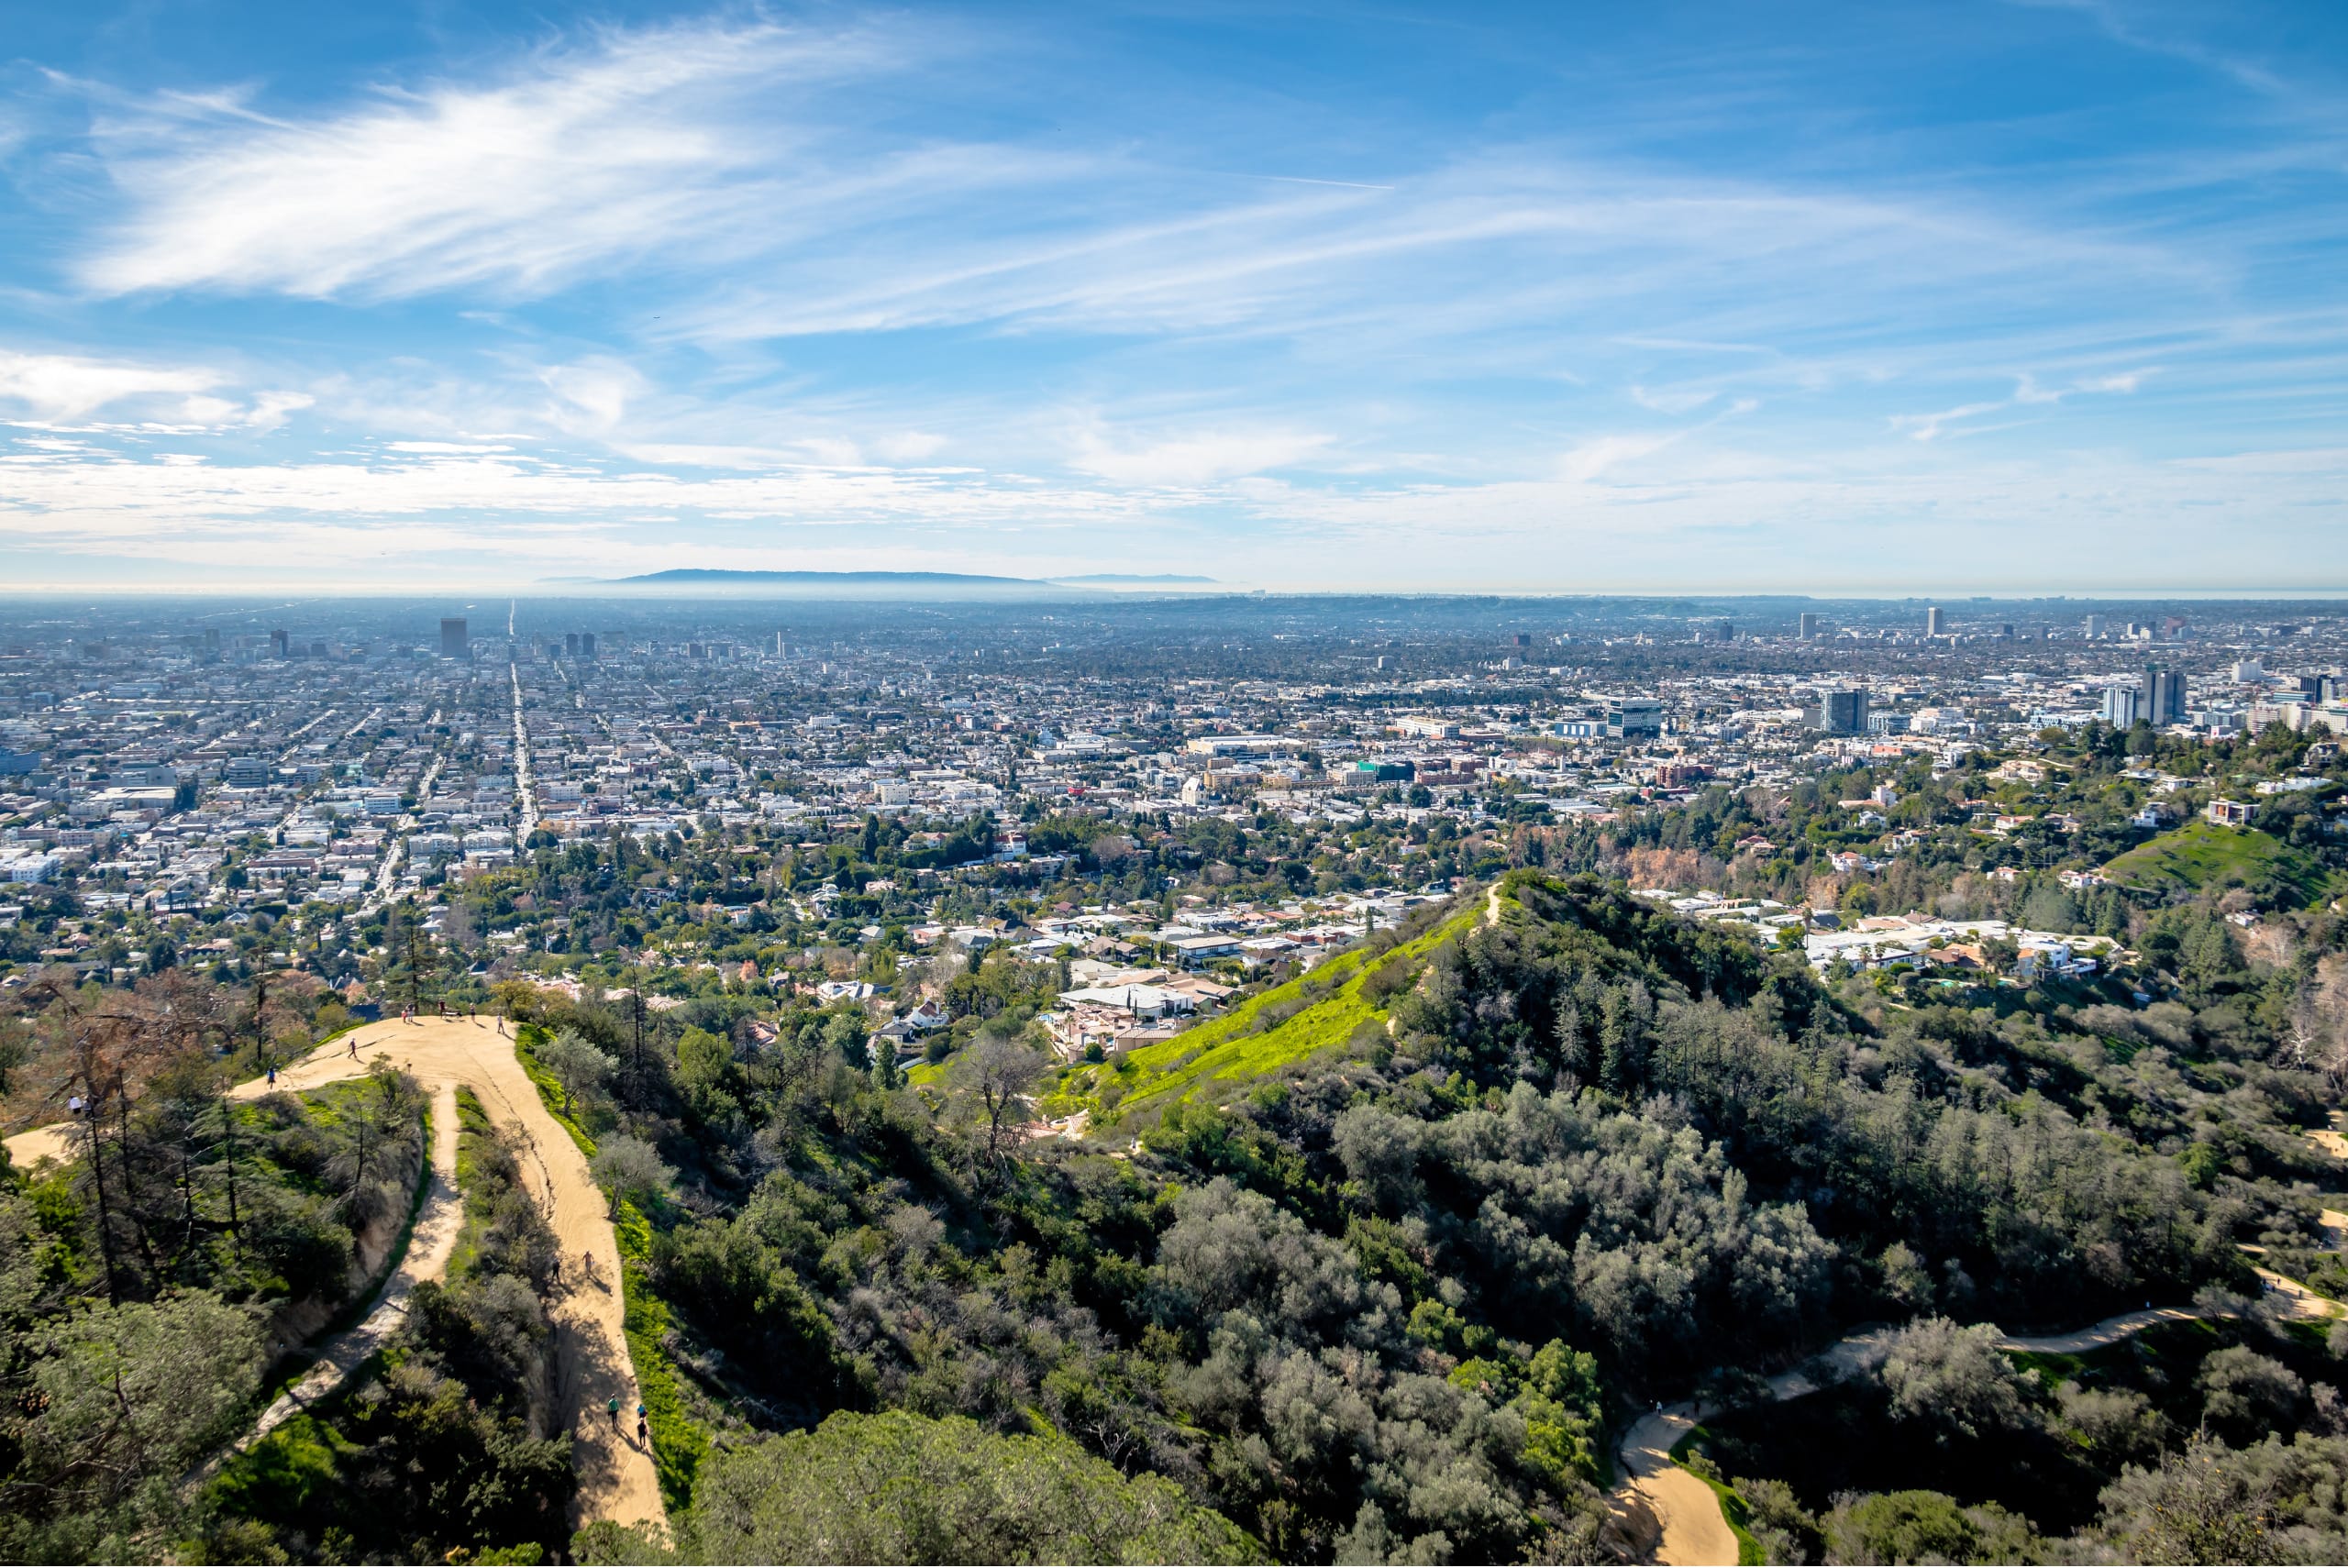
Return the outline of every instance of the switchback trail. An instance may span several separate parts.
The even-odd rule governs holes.
[[[580,1489],[573,1506],[573,1521],[666,1522],[650,1452],[635,1439],[632,1420],[613,1420],[604,1408],[612,1399],[631,1413],[638,1396],[625,1336],[620,1260],[604,1198],[576,1143],[547,1110],[501,1022],[487,1016],[385,1021],[338,1037],[279,1073],[276,1089],[299,1091],[360,1075],[381,1055],[410,1073],[435,1097],[434,1187],[443,1185],[442,1145],[450,1201],[441,1211],[449,1227],[444,1246],[420,1218],[408,1257],[383,1299],[359,1328],[328,1342],[317,1376],[340,1378],[327,1369],[355,1351],[364,1360],[360,1340],[388,1338],[416,1280],[444,1274],[462,1219],[454,1187],[455,1087],[471,1088],[494,1124],[521,1132],[523,1187],[548,1215],[562,1257],[562,1275],[547,1305],[557,1344],[555,1418],[572,1430]],[[61,1123],[6,1139],[12,1162],[27,1166],[43,1156],[72,1158],[73,1127]],[[281,1398],[261,1419],[271,1426],[285,1419],[299,1405]],[[265,1081],[254,1080],[230,1091],[247,1099],[272,1092]]]
[[[1738,1548],[1711,1488],[1669,1458],[1670,1448],[1715,1409],[1684,1402],[1641,1415],[1626,1432],[1617,1451],[1626,1479],[1612,1499],[1617,1515],[1637,1534],[1642,1511],[1660,1529],[1652,1561],[1665,1564],[1735,1564]],[[1872,1370],[1882,1364],[1898,1327],[1888,1327],[1845,1337],[1793,1370],[1767,1381],[1773,1401],[1795,1399]],[[2114,1344],[2159,1323],[2197,1320],[2202,1314],[2171,1306],[2128,1311],[2066,1333],[2043,1336],[2000,1336],[1995,1348],[2011,1353],[2080,1354]],[[2319,1298],[2283,1279],[2277,1292],[2289,1296],[2296,1316],[2330,1316],[2329,1307],[2314,1307]]]

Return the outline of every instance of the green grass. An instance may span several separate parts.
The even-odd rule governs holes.
[[[1701,1464],[1689,1464],[1689,1458],[1711,1434],[1700,1423],[1680,1438],[1669,1451],[1670,1458],[1705,1484],[1716,1496],[1723,1517],[1737,1541],[1739,1568],[1767,1563],[1767,1555],[1747,1527],[1751,1505],[1732,1486],[1720,1478],[1706,1454]]]
[[[1229,1099],[1259,1080],[1348,1044],[1366,1022],[1383,1033],[1389,1012],[1360,993],[1368,975],[1398,961],[1417,968],[1437,945],[1471,929],[1482,916],[1479,903],[1381,955],[1359,946],[1332,957],[1313,970],[1244,1001],[1229,1012],[1159,1043],[1138,1048],[1126,1055],[1117,1069],[1096,1070],[1096,1085],[1123,1084],[1123,1097],[1097,1114],[1103,1122],[1120,1121],[1177,1103]],[[1263,1021],[1292,1008],[1296,1010],[1266,1030]]]
[[[2224,827],[2198,818],[2121,855],[2105,867],[2107,874],[2126,885],[2154,889],[2221,887],[2236,882],[2252,888],[2274,879],[2287,884],[2302,905],[2320,900],[2331,879],[2319,861],[2261,831]]]

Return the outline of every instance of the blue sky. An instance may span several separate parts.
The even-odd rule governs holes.
[[[681,567],[1197,573],[1269,589],[2026,591],[2348,589],[2348,6],[2062,3],[772,7],[5,4],[0,17],[0,580],[25,588],[505,586]]]

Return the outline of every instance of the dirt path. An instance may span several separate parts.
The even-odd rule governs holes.
[[[1634,1539],[1656,1540],[1653,1562],[1669,1564],[1736,1562],[1736,1543],[1710,1486],[1669,1460],[1669,1449],[1712,1410],[1682,1403],[1641,1417],[1625,1434],[1618,1452],[1627,1480],[1612,1499],[1616,1514]],[[1798,1368],[1767,1380],[1771,1397],[1778,1402],[1797,1398],[1873,1370],[1883,1363],[1898,1328],[1886,1327],[1840,1340]],[[2000,1337],[1996,1347],[2003,1352],[2050,1354],[2082,1353],[2117,1342],[2160,1322],[2195,1320],[2199,1315],[2182,1308],[2155,1308],[2121,1314],[2064,1335]],[[2330,1307],[2295,1297],[2292,1310],[2302,1316],[2329,1316]],[[1641,1511],[1652,1517],[1653,1524],[1642,1531]],[[2283,1280],[2277,1289],[2300,1289]]]
[[[1641,1416],[1625,1435],[1618,1452],[1626,1474],[1625,1485],[1614,1498],[1618,1516],[1645,1510],[1658,1533],[1652,1561],[1664,1564],[1735,1565],[1738,1561],[1738,1543],[1722,1511],[1717,1495],[1701,1480],[1672,1461],[1669,1450],[1698,1423],[1696,1408],[1683,1403]],[[1634,1534],[1645,1534],[1634,1523]]]
[[[360,1366],[389,1342],[404,1322],[416,1284],[444,1279],[463,1226],[463,1204],[456,1184],[459,1119],[454,1085],[443,1083],[433,1090],[430,1176],[401,1265],[381,1290],[371,1309],[359,1324],[325,1342],[314,1364],[270,1405],[248,1432],[196,1473],[197,1480],[213,1474],[228,1455],[242,1452],[296,1414],[338,1390]]]
[[[626,1415],[638,1398],[624,1332],[618,1252],[604,1199],[578,1147],[547,1110],[514,1051],[513,1040],[492,1018],[463,1018],[379,1022],[340,1037],[278,1073],[277,1089],[304,1090],[358,1075],[380,1055],[406,1070],[449,1109],[444,1123],[453,1187],[455,1121],[453,1088],[471,1088],[493,1122],[522,1132],[522,1183],[548,1216],[561,1250],[563,1272],[548,1305],[557,1343],[556,1420],[573,1429],[580,1489],[572,1511],[575,1524],[606,1518],[625,1523],[666,1520],[648,1447],[637,1441],[632,1419],[615,1423],[604,1411],[606,1401],[616,1397]],[[70,1155],[72,1128],[60,1124],[7,1139],[11,1159],[24,1165],[44,1154]],[[257,1079],[230,1091],[240,1098],[258,1098],[271,1088]],[[439,1181],[441,1135],[435,1135],[435,1181]],[[581,1256],[593,1259],[592,1278],[581,1268]],[[423,1249],[422,1226],[410,1255]],[[352,1333],[364,1333],[382,1309]]]

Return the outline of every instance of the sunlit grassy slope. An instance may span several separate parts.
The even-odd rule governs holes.
[[[1068,1105],[1093,1107],[1096,1126],[1122,1122],[1180,1101],[1225,1101],[1264,1078],[1354,1042],[1366,1047],[1383,1036],[1389,1010],[1362,992],[1368,977],[1399,963],[1414,974],[1435,946],[1474,926],[1482,912],[1481,901],[1382,955],[1357,947],[1165,1043],[1132,1050],[1117,1065],[1094,1070],[1094,1088],[1086,1093],[1072,1076]],[[1394,989],[1384,999],[1389,1004],[1404,993]]]
[[[2106,868],[2107,874],[2126,884],[2147,888],[2183,887],[2198,889],[2233,882],[2254,888],[2273,878],[2290,886],[2300,902],[2314,902],[2326,891],[2327,877],[2320,863],[2269,834],[2254,830],[2226,827],[2197,819],[2116,857]]]

